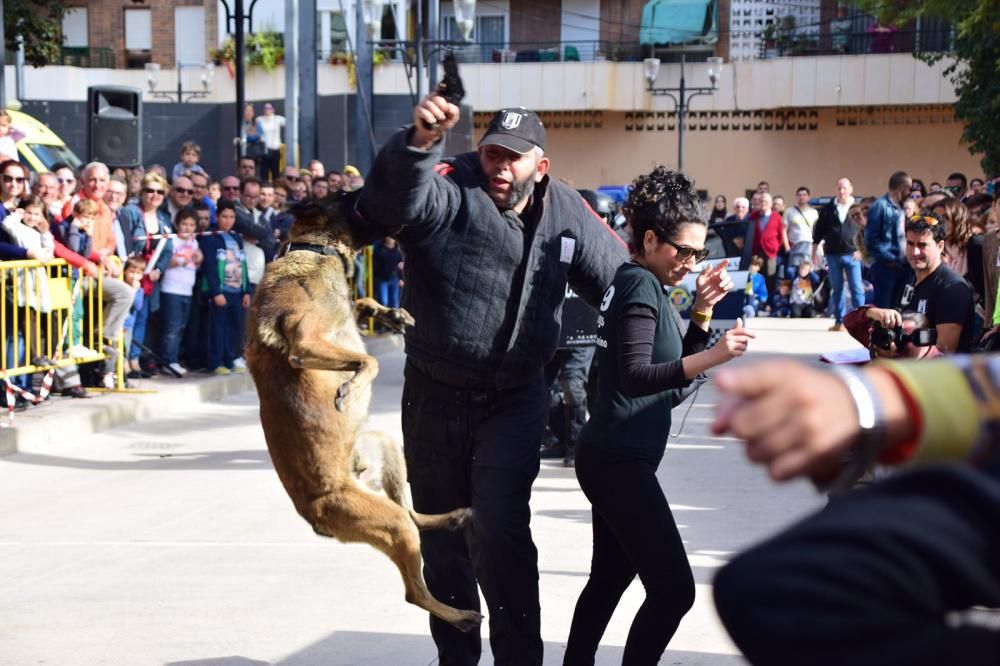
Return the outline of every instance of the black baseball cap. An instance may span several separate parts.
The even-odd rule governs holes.
[[[535,113],[523,107],[501,109],[494,115],[483,137],[479,142],[478,146],[493,145],[498,145],[521,154],[525,154],[537,147],[544,149],[545,143],[545,128]]]

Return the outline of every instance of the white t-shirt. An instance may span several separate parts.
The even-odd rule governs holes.
[[[247,275],[249,283],[254,285],[259,284],[263,277],[265,269],[265,256],[263,250],[256,245],[246,242],[244,244],[244,250],[247,266]]]
[[[281,143],[281,130],[285,125],[285,117],[274,114],[270,116],[262,115],[257,117],[257,121],[261,131],[262,138],[268,150],[276,150],[280,149]]]
[[[818,211],[814,208],[809,206],[804,209],[793,207],[786,209],[784,217],[784,223],[787,229],[789,244],[793,246],[802,241],[808,241],[811,246],[812,242],[812,231],[815,224],[818,219]]]
[[[176,237],[173,242],[173,255],[171,260],[172,264],[175,257],[183,259],[182,263],[168,268],[164,273],[161,279],[161,292],[175,295],[188,296],[192,295],[196,279],[196,269],[193,258],[199,246],[195,239],[184,240]]]

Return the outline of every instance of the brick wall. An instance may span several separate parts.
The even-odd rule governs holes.
[[[646,3],[645,0],[601,0],[601,40],[607,42],[637,44],[638,40],[643,8]]]
[[[145,0],[141,3],[136,3],[131,0],[90,0],[82,3],[76,2],[69,6],[86,6],[88,10],[88,33],[89,43],[92,48],[109,48],[113,51],[115,67],[125,68],[125,11],[129,9],[141,10],[146,9],[151,11],[152,35],[152,61],[164,67],[173,67],[176,60],[174,34],[174,6],[205,6],[206,53],[216,47],[218,12],[217,3],[212,0]]]
[[[560,41],[561,35],[562,11],[561,0],[510,0],[510,39],[511,43],[526,42],[540,42],[539,47],[544,47],[548,45],[555,45]]]

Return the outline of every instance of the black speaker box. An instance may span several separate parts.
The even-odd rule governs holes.
[[[88,103],[87,112],[88,118],[87,145],[88,161],[100,161],[111,167],[136,167],[142,165],[142,91],[138,88],[115,86],[93,86],[88,88]]]

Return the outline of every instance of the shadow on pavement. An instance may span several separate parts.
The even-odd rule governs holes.
[[[64,467],[75,469],[106,470],[114,471],[129,470],[162,471],[213,470],[235,470],[239,469],[256,470],[273,468],[267,450],[249,450],[206,452],[189,452],[164,450],[160,453],[150,452],[134,454],[137,459],[124,461],[118,460],[94,460],[35,453],[18,453],[3,457],[3,463]]]
[[[332,633],[326,638],[275,663],[280,666],[382,666],[388,665],[431,666],[438,663],[430,636],[345,631]],[[745,660],[740,656],[668,650],[661,660],[661,664],[682,664],[686,666],[745,666]],[[602,646],[598,652],[594,666],[607,666],[622,664],[623,646]],[[565,643],[546,642],[544,664],[548,666],[562,663]],[[187,666],[195,664],[209,666],[230,666],[226,661],[191,661],[174,663],[168,666]],[[489,650],[488,640],[484,637],[481,666],[487,666],[493,663]],[[233,662],[233,666],[244,666],[244,662]],[[259,663],[247,660],[246,666]]]

